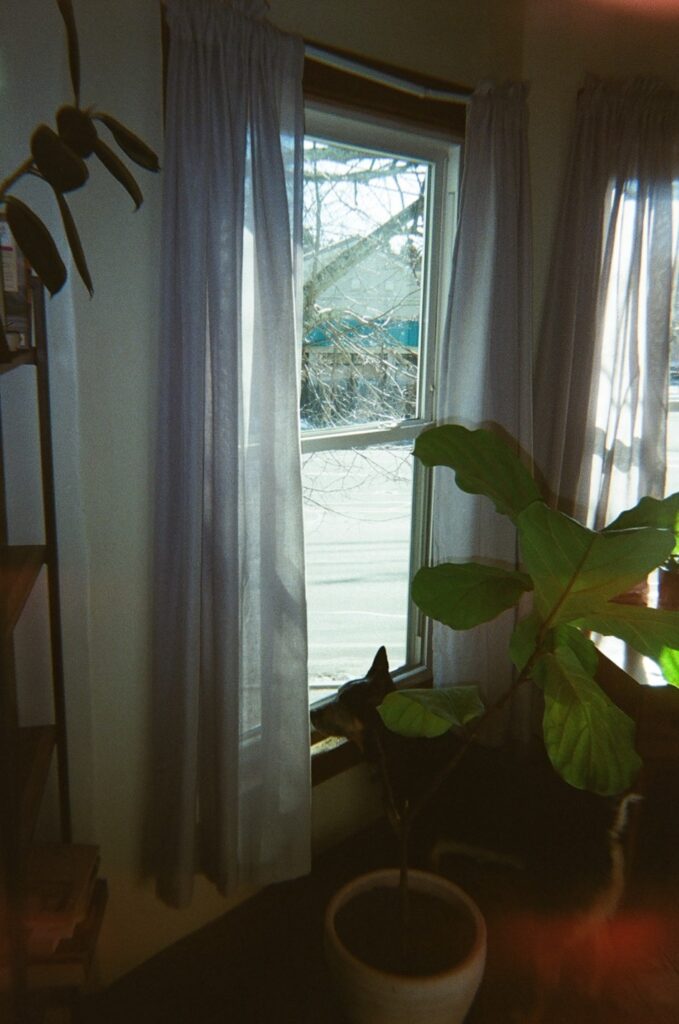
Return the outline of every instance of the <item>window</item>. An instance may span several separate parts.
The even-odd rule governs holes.
[[[458,146],[436,135],[402,129],[313,107],[307,110],[304,197],[304,339],[300,403],[308,613],[310,697],[316,701],[350,677],[363,675],[379,645],[386,645],[392,670],[418,670],[427,660],[423,621],[409,601],[409,581],[426,554],[429,509],[424,477],[411,454],[415,436],[434,419],[436,342],[443,320],[457,186]]]
[[[592,524],[598,529],[648,492],[669,494],[679,490],[679,289],[676,284],[679,267],[679,182],[674,182],[673,192],[659,193],[632,180],[611,189],[608,237],[604,252],[604,284],[601,307],[602,351],[596,391],[594,454],[589,485],[589,511]],[[654,686],[665,682],[655,662],[626,651],[623,642],[611,636],[598,639],[600,648],[639,679]],[[653,585],[643,600],[656,601]]]

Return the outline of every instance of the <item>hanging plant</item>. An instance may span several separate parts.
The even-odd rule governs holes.
[[[134,176],[124,162],[99,134],[97,125],[102,125],[125,155],[138,166],[155,173],[160,169],[156,153],[126,126],[109,114],[80,106],[80,57],[78,36],[72,0],[56,0],[65,25],[73,104],[60,106],[55,115],[56,131],[46,123],[38,125],[30,137],[30,155],[0,185],[0,205],[17,245],[51,295],[57,294],[67,280],[67,270],[54,239],[45,224],[27,204],[12,193],[13,187],[26,175],[37,177],[51,187],[60,212],[68,245],[78,273],[89,293],[93,294],[92,280],[78,230],[65,195],[83,187],[89,178],[88,160],[94,155],[129,194],[137,210],[143,201],[142,192]],[[11,358],[3,323],[0,319],[0,361]]]

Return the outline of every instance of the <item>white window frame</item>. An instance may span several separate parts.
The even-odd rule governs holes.
[[[324,450],[338,450],[364,447],[373,442],[414,441],[421,431],[436,423],[436,382],[437,352],[444,330],[459,187],[459,176],[462,142],[422,126],[400,125],[391,119],[339,111],[336,107],[308,101],[305,105],[305,135],[372,150],[378,150],[429,163],[432,167],[425,208],[425,251],[421,317],[417,417],[386,427],[370,425],[348,429],[344,427],[302,431],[302,454]],[[430,623],[409,600],[406,665],[395,668],[392,673],[399,683],[417,684],[431,679],[431,646]],[[410,559],[410,578],[427,561],[430,545],[431,499],[429,476],[420,464],[414,459]]]

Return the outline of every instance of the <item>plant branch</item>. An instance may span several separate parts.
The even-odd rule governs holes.
[[[409,809],[409,826],[435,795],[440,787],[457,766],[487,721],[491,718],[508,702],[523,683],[527,681],[539,649],[537,646],[536,650],[507,691],[478,718],[463,739],[462,744],[451,758],[434,777],[431,783],[420,797]]]
[[[0,183],[0,200],[4,200],[5,195],[8,191],[19,179],[32,171],[34,166],[33,158],[29,157],[10,175]]]

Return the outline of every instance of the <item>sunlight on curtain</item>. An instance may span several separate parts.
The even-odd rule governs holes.
[[[510,434],[525,459],[532,456],[532,253],[527,135],[527,90],[524,84],[514,83],[501,86],[483,86],[472,96],[465,139],[465,161],[448,312],[440,373],[439,419],[462,422],[467,427],[498,426]],[[513,569],[519,560],[514,524],[497,515],[485,498],[460,493],[449,470],[438,469],[434,476],[433,561],[487,559]],[[515,624],[515,611],[509,611],[494,621],[460,633],[436,623],[434,627],[434,675],[437,686],[478,680],[488,700],[507,690],[513,674],[505,652]],[[508,736],[524,741],[531,731],[530,695],[519,694],[504,718],[497,716],[484,738],[494,743]]]
[[[263,18],[266,5],[258,0],[167,0],[170,33],[164,173],[163,244],[155,577],[155,635],[152,721],[154,740],[152,816],[149,862],[163,899],[178,906],[190,900],[194,873],[203,872],[225,893],[293,877],[310,869],[310,774],[301,478],[298,411],[301,352],[301,183],[303,132],[303,42],[278,31]]]
[[[677,260],[677,202],[672,200],[672,182],[644,191],[637,180],[612,186],[601,282],[601,348],[593,392],[592,459],[589,481],[582,481],[582,500],[587,499],[590,524],[600,529],[626,508],[633,506],[644,493],[660,498],[665,492],[669,395],[670,337],[673,282]]]

